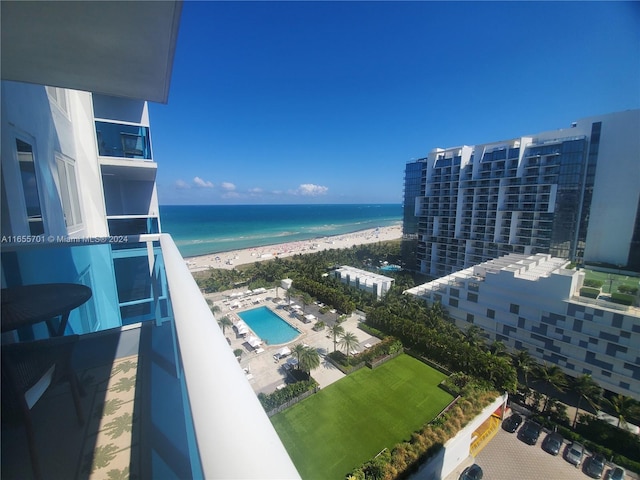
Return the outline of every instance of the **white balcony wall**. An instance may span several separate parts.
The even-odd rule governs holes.
[[[268,479],[287,479],[300,478],[298,473],[227,343],[223,334],[170,236],[163,233],[160,238],[173,310],[178,346],[180,351],[198,448],[205,479],[253,478]]]

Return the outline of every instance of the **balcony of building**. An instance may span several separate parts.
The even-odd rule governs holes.
[[[2,254],[3,286],[12,288],[33,284],[58,284],[60,297],[65,294],[65,283],[83,284],[91,289],[91,297],[70,313],[63,335],[74,340],[71,363],[81,385],[80,409],[84,422],[80,424],[68,383],[64,382],[41,391],[28,412],[33,424],[35,456],[30,455],[27,432],[21,416],[9,415],[5,407],[5,362],[3,357],[2,479],[34,479],[34,457],[44,478],[299,478],[296,471],[171,238],[167,235],[130,236],[118,244],[92,239],[76,243],[55,243],[33,246],[3,244]],[[30,324],[2,333],[3,345],[49,338],[48,326],[43,322]],[[32,355],[44,353],[48,347],[39,345]]]
[[[155,183],[157,168],[155,162],[145,162],[134,166],[126,164],[127,160],[115,160],[107,164],[101,163],[102,182],[107,221],[110,235],[134,235],[159,233],[160,229],[157,207],[157,196]]]

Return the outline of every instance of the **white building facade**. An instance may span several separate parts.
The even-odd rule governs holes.
[[[434,150],[426,157],[407,164],[405,172],[404,232],[418,237],[415,269],[425,274],[440,276],[510,253],[534,254],[546,253],[580,263],[604,263],[640,272],[640,118],[640,109],[585,118],[573,123],[570,128],[550,131],[491,143]]]
[[[394,282],[393,278],[388,277],[363,270],[348,266],[343,266],[333,271],[333,276],[342,282],[354,287],[374,294],[379,299],[383,297],[390,289]]]
[[[604,389],[640,399],[640,310],[600,300],[592,300],[578,296],[584,280],[584,272],[564,269],[569,261],[543,254],[531,255],[511,254],[449,275],[405,291],[430,303],[440,302],[458,327],[465,330],[472,325],[478,326],[489,341],[502,341],[511,352],[526,350],[538,362],[558,365],[569,376],[576,377],[582,374],[590,374]]]

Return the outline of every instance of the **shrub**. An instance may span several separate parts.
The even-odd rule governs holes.
[[[234,351],[234,355],[237,357],[241,357],[243,355],[244,351],[245,350],[239,349],[235,349]]]
[[[270,394],[259,393],[258,398],[266,412],[268,412],[278,407],[308,391],[314,389],[317,385],[316,381],[312,379],[306,381],[302,381],[290,384],[285,387]]]
[[[627,294],[621,293],[617,293],[617,292],[611,294],[611,300],[612,302],[624,305],[632,305],[634,300],[633,296]]]
[[[585,279],[584,284],[584,286],[589,287],[598,288],[598,289],[602,287],[603,286],[603,282],[598,280],[590,279]]]
[[[387,336],[385,333],[377,329],[376,328],[364,323],[359,323],[358,328],[367,333],[378,338],[383,339]]]
[[[580,290],[580,296],[582,296],[590,298],[597,298],[600,293],[600,290],[595,288],[587,287],[582,287]]]
[[[619,292],[624,294],[635,295],[638,293],[638,287],[634,286],[625,285],[621,285],[617,288]]]
[[[312,329],[315,331],[320,331],[324,329],[325,327],[325,322],[321,321],[318,321],[313,327]]]

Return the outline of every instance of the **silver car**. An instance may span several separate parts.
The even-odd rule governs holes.
[[[574,465],[578,468],[582,462],[584,454],[584,446],[577,442],[574,442],[568,446],[565,452],[565,459],[570,463]]]

